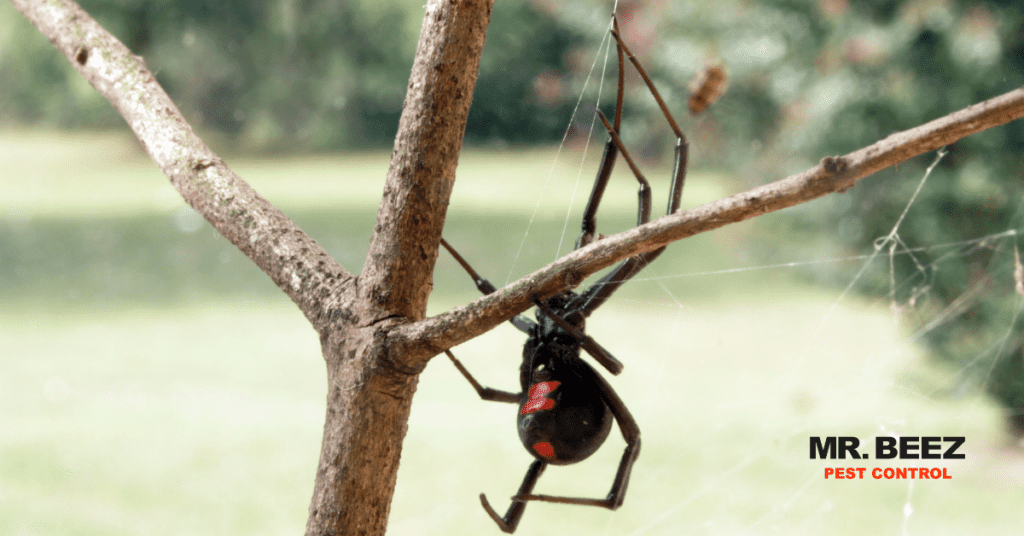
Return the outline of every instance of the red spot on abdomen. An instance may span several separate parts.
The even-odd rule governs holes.
[[[554,451],[553,447],[550,443],[546,442],[539,442],[532,445],[533,450],[540,456],[545,459],[551,460],[554,456]]]
[[[539,382],[531,386],[528,391],[528,399],[523,405],[521,409],[521,414],[524,415],[538,411],[552,409],[555,405],[555,401],[546,396],[557,389],[560,384],[558,381],[549,381],[547,382]],[[546,445],[550,448],[550,444],[542,443]],[[543,445],[539,443],[536,445]]]
[[[521,414],[526,415],[537,411],[551,409],[556,403],[550,399],[537,399],[527,401],[522,407]]]

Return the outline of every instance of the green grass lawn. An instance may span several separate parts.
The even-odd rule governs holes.
[[[0,535],[299,534],[304,528],[318,454],[327,385],[316,336],[293,305],[239,253],[187,210],[155,167],[124,137],[6,133],[0,141],[0,364]],[[884,300],[838,299],[841,289],[810,287],[788,268],[735,271],[756,264],[744,254],[745,242],[765,218],[675,244],[652,268],[591,317],[588,330],[627,366],[613,382],[643,430],[643,446],[624,507],[616,511],[544,504],[530,505],[517,534],[1018,534],[1014,512],[1024,498],[1024,459],[1004,446],[997,410],[975,395],[947,401],[920,394],[925,359],[896,327]],[[416,396],[390,521],[390,534],[498,534],[476,498],[482,492],[503,510],[531,460],[516,438],[513,406],[480,401],[443,356],[427,366]],[[570,248],[598,154],[593,150],[580,173],[579,150],[566,151],[554,165],[554,150],[507,153],[469,151],[463,155],[445,234],[496,285],[534,270]],[[373,154],[266,160],[229,156],[228,163],[309,232],[351,272],[361,269],[389,157]],[[857,436],[864,440],[888,434],[967,436],[965,461],[808,460],[808,436]],[[508,325],[454,349],[483,384],[514,390],[523,337]],[[607,445],[584,464],[548,469],[537,490],[544,493],[601,497],[609,489],[624,442],[614,432]],[[825,466],[945,467],[954,478],[942,481],[824,480]],[[440,257],[430,309],[433,314],[476,296],[472,283],[450,259]],[[635,187],[622,179],[600,224],[610,231],[631,225]],[[685,195],[687,207],[735,190],[720,177],[695,173]],[[569,199],[574,199],[568,230],[563,232]]]

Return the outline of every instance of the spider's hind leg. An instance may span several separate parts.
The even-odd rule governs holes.
[[[526,501],[532,500],[555,503],[602,507],[614,510],[623,504],[633,466],[639,454],[641,442],[639,426],[621,399],[607,381],[594,371],[588,375],[592,383],[591,387],[599,392],[604,402],[611,412],[617,423],[626,445],[611,488],[607,496],[603,499],[552,496],[548,495],[536,495],[521,492],[512,499]]]
[[[617,375],[623,370],[623,364],[595,340],[584,332],[568,323],[560,314],[549,307],[542,301],[535,297],[534,300],[535,305],[564,330],[579,342],[582,348],[611,373]]]

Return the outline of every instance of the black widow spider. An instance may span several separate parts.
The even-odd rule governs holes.
[[[663,247],[627,259],[580,294],[570,291],[542,299],[533,298],[537,308],[536,323],[519,314],[509,321],[528,336],[524,347],[520,375],[521,393],[511,393],[481,386],[449,350],[445,353],[484,400],[519,404],[518,431],[524,446],[535,458],[504,517],[499,517],[482,493],[480,499],[485,510],[505,533],[514,533],[529,500],[604,507],[615,511],[623,502],[631,471],[640,449],[640,429],[626,406],[606,380],[579,357],[581,347],[612,374],[621,372],[623,365],[585,332],[585,320],[619,288],[664,251]],[[654,97],[677,137],[674,166],[668,206],[668,214],[678,211],[685,175],[688,145],[685,138],[647,74],[619,36],[617,22],[613,16],[612,35],[617,42],[618,62],[618,89],[613,127],[600,110],[596,112],[610,135],[583,218],[581,234],[576,245],[577,250],[600,237],[596,232],[596,213],[617,157],[621,151],[639,184],[638,226],[650,221],[651,203],[650,186],[624,147],[618,135],[624,92],[623,55],[628,56]],[[625,440],[626,446],[610,491],[605,499],[578,498],[533,494],[534,486],[548,464],[565,465],[582,461],[598,449],[610,433],[613,417]],[[474,270],[443,238],[441,243],[472,277],[478,289],[486,295],[497,289]]]

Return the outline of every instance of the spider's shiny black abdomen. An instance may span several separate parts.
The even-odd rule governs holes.
[[[597,392],[577,377],[570,376],[560,381],[554,380],[535,383],[527,389],[517,420],[520,439],[533,456],[555,465],[565,465],[582,461],[598,450],[610,433],[613,419],[610,411]]]
[[[525,346],[521,381],[523,393],[517,420],[520,439],[530,454],[551,464],[564,465],[578,462],[590,456],[601,446],[610,433],[613,417],[593,379],[597,372],[579,357],[580,348],[579,343],[539,312],[537,326],[533,329]]]

